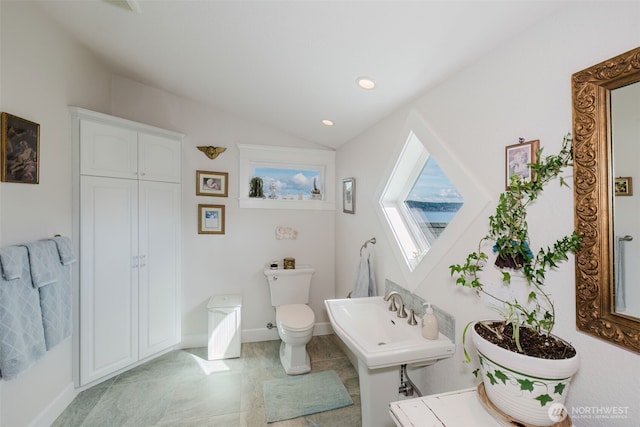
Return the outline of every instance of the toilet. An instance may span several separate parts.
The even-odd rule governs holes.
[[[315,271],[313,267],[306,265],[300,265],[293,269],[275,269],[265,268],[264,272],[270,287],[271,302],[276,311],[276,321],[278,333],[282,341],[279,352],[281,362],[287,374],[292,375],[304,374],[311,370],[310,359],[305,346],[312,338],[315,319],[314,313],[308,305],[311,278]]]

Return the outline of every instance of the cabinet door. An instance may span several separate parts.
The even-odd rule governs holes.
[[[88,175],[136,179],[138,170],[138,150],[137,145],[138,133],[133,130],[90,120],[80,120],[80,141],[81,175]]]
[[[80,188],[81,196],[80,291],[80,383],[86,384],[138,361],[138,226],[137,181],[102,177],[82,176]]]
[[[179,343],[181,338],[180,320],[180,252],[181,246],[180,233],[181,227],[180,184],[144,181],[139,181],[139,234],[140,270],[139,355],[141,359]]]
[[[153,181],[175,182],[178,183],[181,181],[181,141],[168,137],[144,133],[140,132],[138,136],[139,146],[138,158],[139,164],[139,179]]]

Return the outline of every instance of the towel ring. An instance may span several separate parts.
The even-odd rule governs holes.
[[[360,249],[360,256],[362,256],[362,252],[364,248],[365,249],[369,243],[374,244],[376,244],[376,239],[377,238],[373,237],[372,238],[364,242]]]

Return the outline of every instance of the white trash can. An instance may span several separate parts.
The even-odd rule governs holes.
[[[241,295],[237,294],[227,295],[212,296],[207,306],[208,312],[208,360],[213,360],[240,357],[241,347],[241,310],[242,302]]]

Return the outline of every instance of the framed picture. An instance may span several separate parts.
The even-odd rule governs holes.
[[[353,214],[355,213],[355,178],[347,178],[343,180],[343,212]]]
[[[202,171],[196,171],[196,195],[226,197],[228,196],[228,173],[224,172]]]
[[[530,164],[536,162],[536,157],[539,146],[539,140],[531,140],[533,141],[523,142],[505,147],[505,186],[508,191],[509,187],[510,181],[512,175],[517,175],[521,177],[522,181],[528,182],[535,178]]]
[[[212,205],[198,204],[198,234],[225,234],[225,205]]]
[[[29,121],[4,112],[1,115],[1,181],[6,182],[39,184],[39,124]]]
[[[619,177],[615,179],[615,196],[632,196],[632,177]]]

